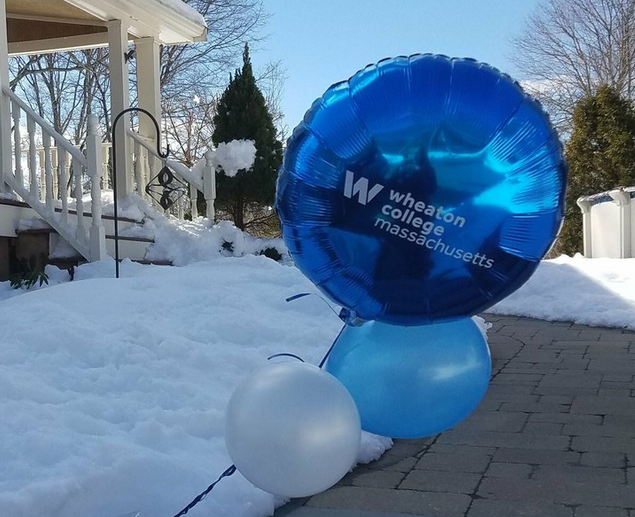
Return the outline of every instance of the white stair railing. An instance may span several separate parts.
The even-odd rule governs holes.
[[[156,204],[145,192],[145,186],[159,171],[155,164],[160,161],[165,163],[175,174],[179,179],[189,185],[190,206],[192,217],[198,216],[196,200],[198,191],[202,192],[207,206],[206,217],[214,221],[215,216],[214,203],[216,197],[215,170],[212,160],[212,151],[208,150],[205,154],[200,172],[191,169],[179,162],[174,160],[161,158],[157,152],[155,142],[146,138],[132,130],[128,130],[127,134],[131,141],[133,152],[133,167],[139,195],[151,203]]]
[[[4,176],[4,180],[16,194],[28,204],[53,228],[87,260],[93,261],[105,258],[105,235],[101,217],[101,179],[102,175],[101,140],[98,134],[98,122],[96,116],[89,117],[86,151],[86,156],[69,142],[7,87],[2,86],[2,94],[9,97],[13,124],[13,170]],[[83,192],[85,188],[91,192],[91,227],[87,230],[84,218]],[[76,205],[76,215],[69,218],[69,176],[73,182],[72,189]],[[53,167],[52,153],[56,155],[57,168]],[[26,126],[26,136],[21,134]]]

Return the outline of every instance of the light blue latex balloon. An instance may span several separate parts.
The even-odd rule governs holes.
[[[337,340],[326,365],[326,370],[341,381],[351,394],[358,408],[363,429],[368,432],[395,438],[416,438],[434,435],[452,427],[467,417],[479,404],[486,392],[491,374],[491,359],[486,340],[471,317],[456,321],[422,326],[395,326],[378,322],[370,322],[358,327],[346,326]]]
[[[516,290],[530,277],[556,237],[563,219],[566,167],[559,139],[541,106],[529,96],[512,79],[493,68],[473,60],[431,55],[416,55],[383,60],[360,71],[348,80],[331,86],[313,105],[289,140],[277,184],[276,208],[282,222],[282,235],[298,268],[326,295],[360,319],[403,325],[419,325],[478,314]]]

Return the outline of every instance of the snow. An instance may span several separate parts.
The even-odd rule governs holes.
[[[76,258],[81,258],[81,257],[75,248],[72,247],[67,241],[62,238],[51,239],[51,248],[49,254],[49,260],[59,259]]]
[[[6,200],[13,201],[17,201],[18,199],[17,195],[13,193],[8,193],[0,192],[0,200]]]
[[[251,168],[255,160],[256,152],[254,141],[250,140],[233,140],[227,143],[220,143],[215,150],[212,156],[214,166],[221,169],[228,177],[233,177],[237,174],[239,170],[246,170]]]
[[[552,321],[568,321],[595,326],[618,327],[635,330],[635,259],[618,259],[600,258],[588,259],[576,254],[573,258],[565,256],[542,262],[530,280],[519,289],[493,307],[488,312],[501,314],[527,316]]]
[[[241,170],[248,170],[253,166],[256,155],[256,148],[253,140],[233,140],[227,143],[221,142],[211,153],[212,165],[217,172],[223,173],[230,177],[234,177]],[[204,157],[196,162],[192,168],[192,172],[197,175],[201,175],[206,164]]]
[[[607,191],[597,193],[592,195],[583,196],[582,195],[580,199],[588,201],[593,205],[597,203],[608,201],[613,201],[613,199],[610,195],[611,192],[618,191],[629,193],[630,197],[633,198],[635,197],[635,187],[631,186],[632,187],[618,187],[614,189]]]
[[[51,226],[47,222],[37,216],[32,218],[23,218],[18,221],[18,231],[34,230],[41,229],[51,229]]]
[[[0,334],[0,413],[6,417],[0,420],[0,516],[5,517],[116,517],[140,510],[142,517],[174,516],[231,464],[223,443],[224,409],[234,387],[275,353],[294,353],[317,365],[342,326],[340,321],[319,296],[309,296],[288,304],[285,299],[300,292],[317,291],[293,266],[279,264],[263,256],[224,257],[215,252],[204,262],[189,261],[182,267],[143,266],[124,260],[120,280],[114,279],[114,261],[108,260],[78,267],[71,283],[67,273],[48,267],[51,288],[12,290],[7,282],[0,283],[0,312],[7,323]],[[239,473],[224,481],[188,515],[251,517],[267,515],[283,501],[252,486]],[[367,435],[359,452],[360,462],[379,457],[391,443],[388,439]],[[231,231],[223,224],[217,230],[216,242]]]
[[[119,200],[117,213],[119,218],[124,218],[136,221],[142,221],[145,215],[141,207],[146,206],[150,206],[145,200],[138,195],[134,194],[129,196],[124,200]],[[101,191],[102,209],[102,214],[108,216],[114,216],[114,192],[110,189],[105,189]],[[91,199],[90,195],[86,195],[83,199],[83,208],[85,212],[91,212]],[[73,209],[75,205],[68,204]]]
[[[156,2],[166,7],[174,12],[174,13],[184,17],[193,23],[206,27],[207,24],[203,16],[197,11],[180,0],[156,0]]]
[[[78,267],[71,283],[67,272],[48,268],[50,286],[14,291],[7,282],[0,283],[0,312],[5,322],[0,331],[0,513],[1,517],[119,517],[140,511],[140,517],[171,517],[183,508],[231,464],[223,439],[225,405],[236,386],[275,353],[291,353],[317,365],[341,329],[341,321],[309,281],[293,266],[255,254],[268,242],[247,237],[227,223],[212,226],[199,219],[180,227],[168,224],[156,226],[157,256],[170,257],[179,267],[144,266],[124,260],[120,279],[114,279],[114,263],[111,259]],[[585,259],[580,256],[544,261],[527,284],[490,311],[635,329],[635,259]],[[284,501],[254,487],[238,473],[222,481],[188,516],[264,517]],[[392,445],[390,439],[364,434],[357,461],[370,462]],[[288,303],[285,299],[299,293],[315,293]],[[221,246],[222,242],[232,242],[233,255]]]

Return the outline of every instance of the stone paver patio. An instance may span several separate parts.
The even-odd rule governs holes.
[[[358,467],[333,488],[310,498],[294,501],[275,512],[275,517],[388,517],[408,516],[451,517],[635,517],[635,332],[488,314],[484,318],[494,325],[488,334],[493,360],[493,376],[488,393],[476,412],[456,428],[431,438],[416,440],[400,440],[378,461]]]

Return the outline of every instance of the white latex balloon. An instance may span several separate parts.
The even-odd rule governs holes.
[[[254,373],[236,389],[227,406],[225,435],[228,452],[237,469],[254,485],[273,494],[289,497],[304,497],[324,491],[339,481],[351,468],[357,455],[361,434],[360,418],[354,402],[348,391],[335,377],[313,365],[297,362],[271,363]]]

